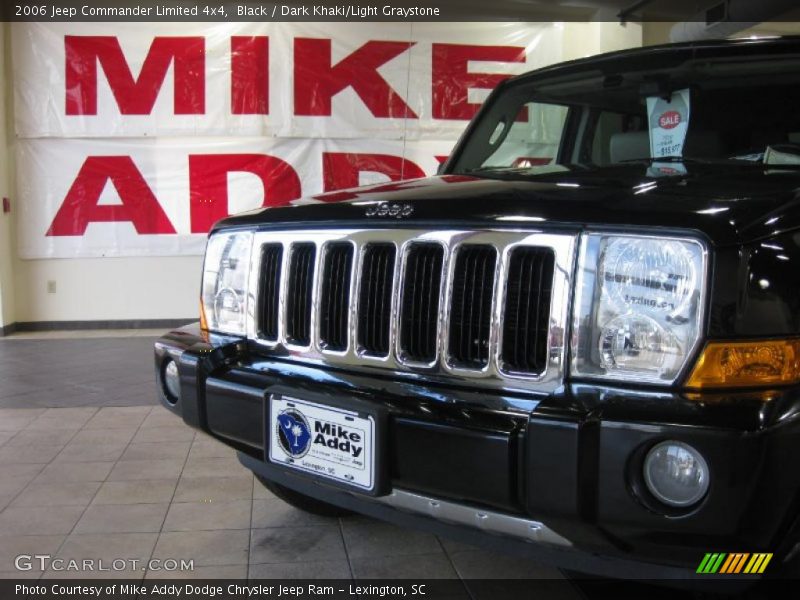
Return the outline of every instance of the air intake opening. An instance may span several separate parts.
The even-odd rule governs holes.
[[[551,249],[534,247],[517,247],[511,253],[509,264],[504,311],[501,360],[503,371],[539,374],[544,372],[547,366],[548,350],[549,320],[555,257]]]
[[[497,253],[493,246],[485,245],[464,245],[457,249],[453,280],[449,328],[449,343],[448,354],[452,365],[472,369],[483,369],[489,362],[489,346],[491,327],[493,290]]]
[[[401,311],[400,332],[400,347],[403,360],[428,363],[436,360],[441,286],[444,249],[438,244],[417,243],[411,245],[407,255]]]
[[[290,259],[288,285],[286,303],[286,330],[287,340],[293,344],[306,346],[310,344],[312,296],[313,288],[314,266],[316,254],[316,246],[312,243],[299,243],[292,245]]]
[[[350,305],[351,270],[354,250],[351,243],[329,243],[324,254],[324,264],[320,303],[320,344],[323,349],[335,351],[345,351],[348,346],[348,328]]]
[[[357,341],[361,352],[368,355],[382,357],[388,356],[390,348],[390,326],[392,293],[395,267],[396,249],[392,243],[373,243],[367,245],[364,250],[359,295]]]
[[[260,337],[270,341],[277,341],[279,336],[279,309],[280,283],[282,266],[283,248],[281,244],[266,244],[262,248],[260,283],[261,287],[259,316],[259,333]]]

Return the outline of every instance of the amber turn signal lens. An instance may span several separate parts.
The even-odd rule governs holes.
[[[205,313],[205,309],[204,304],[201,297],[200,304],[200,327],[202,331],[207,331],[208,329]]]
[[[739,342],[712,342],[708,343],[698,360],[690,377],[686,384],[687,388],[749,387],[790,384],[800,382],[800,339],[793,340],[770,340]]]

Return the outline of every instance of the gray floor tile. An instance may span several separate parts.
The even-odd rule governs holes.
[[[44,573],[40,581],[45,580],[59,579],[68,580],[108,580],[123,579],[134,582],[142,581],[146,572],[139,568],[135,569],[115,570],[109,567],[103,570],[61,570],[59,571],[49,570]]]
[[[317,526],[309,527],[252,529],[250,562],[255,564],[300,562],[330,560],[346,560],[346,556],[344,546],[339,528],[335,526]]]
[[[190,442],[154,442],[150,443],[134,443],[130,444],[122,455],[120,460],[124,461],[129,460],[172,459],[178,459],[182,460],[186,458],[188,454],[190,446]]]
[[[158,459],[160,460],[134,460],[117,462],[109,476],[108,481],[155,479],[163,479],[178,478],[183,467],[183,460]]]
[[[250,478],[252,473],[238,462],[234,456],[221,458],[189,458],[183,471],[182,477],[229,477],[238,476]]]
[[[80,443],[71,442],[64,447],[55,460],[59,462],[82,462],[117,461],[126,447],[126,443],[104,444]]]
[[[101,462],[96,461],[78,462],[54,462],[44,467],[37,477],[34,479],[34,483],[57,482],[69,482],[88,481],[101,482],[105,480],[113,467],[114,463],[109,461]]]
[[[150,557],[158,537],[157,533],[123,533],[77,534],[73,533],[67,539],[56,555],[66,561],[73,560],[82,561],[87,559],[102,560],[109,564],[112,560],[125,559],[136,559],[142,567]],[[90,577],[95,575],[103,578],[103,572],[87,572],[83,571],[75,572],[56,572],[48,571],[44,578],[62,577],[69,578],[73,576],[84,574]],[[106,577],[110,578],[131,577],[143,578],[145,572],[139,569],[135,571],[118,571],[104,572]]]
[[[452,555],[458,552],[473,552],[483,550],[483,548],[474,545],[468,544],[445,537],[437,538],[447,554]]]
[[[108,446],[118,446],[128,444],[136,433],[136,428],[118,428],[90,429],[84,428],[77,433],[70,443],[83,445],[88,444]]]
[[[0,421],[0,431],[9,431],[14,432],[21,431],[27,427],[36,417],[3,417]]]
[[[25,417],[19,416],[21,417],[6,417],[0,418],[0,431],[9,432],[16,432],[24,429],[36,418],[35,416]]]
[[[44,409],[36,409],[32,408],[26,409],[17,409],[5,408],[0,410],[0,431],[15,433],[24,429],[37,418],[46,411]],[[2,386],[2,380],[0,380],[0,386]]]
[[[1,446],[5,444],[14,437],[18,433],[11,431],[0,431],[0,446]]]
[[[235,500],[249,500],[253,493],[253,483],[251,478],[237,477],[181,477],[175,492],[174,502],[215,502]]]
[[[169,504],[163,503],[161,504],[112,504],[108,505],[94,504],[88,507],[75,527],[74,533],[109,533],[160,532]]]
[[[350,558],[354,577],[358,579],[385,578],[434,579],[454,579],[458,576],[444,552],[439,553],[396,556],[362,556]]]
[[[178,423],[173,426],[163,427],[144,428],[139,430],[133,438],[133,443],[168,442],[191,441],[195,438],[195,430],[188,426],[182,423]]]
[[[15,558],[20,555],[42,555],[46,554],[54,555],[66,537],[65,535],[0,535],[0,571],[5,572],[15,571]],[[41,572],[39,561],[32,565],[32,569]]]
[[[0,478],[0,496],[9,496],[12,498],[25,488],[34,478],[31,476],[23,476],[21,477],[14,477]]]
[[[44,468],[42,464],[14,463],[9,464],[0,464],[0,480],[8,478],[30,476],[31,479],[39,473]]]
[[[235,456],[235,450],[208,436],[200,434],[195,437],[190,450],[189,458],[222,458]]]
[[[153,551],[158,535],[154,533],[107,533],[81,534],[73,533],[67,539],[56,555],[61,558],[68,559],[99,558],[132,559],[147,559]]]
[[[277,498],[271,499],[253,499],[252,528],[293,527],[323,525],[334,526],[338,525],[338,519],[316,515],[298,509]]]
[[[52,535],[69,533],[82,514],[84,507],[80,506],[54,506],[44,510],[40,507],[8,507],[0,513],[0,535],[26,534],[31,535],[47,534]]]
[[[153,406],[156,401],[153,391],[152,350],[154,339],[151,333],[146,337],[127,335],[113,338],[87,337],[87,332],[59,332],[63,339],[53,339],[51,333],[48,339],[23,339],[26,334],[0,339],[0,372],[5,365],[9,367],[10,376],[0,376],[0,410],[8,410],[12,407],[67,407],[86,406],[98,401],[113,402],[120,393],[130,396],[129,402],[136,402],[143,406]],[[0,415],[0,429],[7,429],[17,417],[5,412]],[[48,423],[36,425],[58,428],[54,419],[48,419]],[[27,393],[36,397],[18,400],[14,397]],[[141,390],[137,395],[131,386],[140,381]],[[47,371],[42,371],[42,364],[47,365]],[[91,332],[106,336],[106,332]]]
[[[64,447],[60,445],[46,445],[14,446],[4,445],[0,450],[0,463],[34,463],[43,464],[48,463],[56,457],[61,452]]]
[[[435,536],[424,532],[402,528],[389,524],[377,521],[354,521],[342,520],[342,530],[350,558],[358,557],[407,556],[407,555],[432,554],[442,552],[442,548]]]
[[[100,482],[84,481],[61,481],[46,483],[31,483],[20,493],[12,503],[11,507],[41,507],[64,506],[88,506],[100,486]]]
[[[167,479],[165,480],[105,481],[100,488],[94,499],[92,504],[107,504],[112,505],[116,504],[159,503],[169,503],[172,497],[177,483],[177,479]]]
[[[135,406],[131,407],[105,407],[100,409],[85,425],[85,429],[89,430],[96,429],[113,429],[124,428],[137,429],[142,423],[150,412],[152,407],[144,406]]]
[[[27,429],[33,431],[45,431],[71,429],[81,428],[91,417],[98,410],[95,408],[49,408],[46,412],[41,415],[31,422]]]
[[[159,406],[150,412],[143,421],[140,428],[146,429],[160,427],[174,427],[183,424],[182,420],[177,416],[170,412],[166,409]]]
[[[45,412],[46,409],[42,408],[0,408],[0,423],[7,419],[20,418],[24,418],[31,421]]]
[[[564,579],[558,570],[551,567],[545,566],[530,560],[513,556],[503,556],[492,552],[481,550],[468,551],[451,553],[450,558],[460,577],[464,579]]]
[[[329,561],[312,561],[288,563],[264,564],[251,564],[249,570],[249,578],[254,579],[352,579],[349,565],[347,561],[341,559]]]
[[[175,532],[161,532],[153,555],[153,559],[193,559],[195,566],[245,565],[248,561],[248,546],[250,538],[250,530],[216,530],[210,531]]]
[[[80,431],[76,429],[66,429],[64,430],[42,431],[23,430],[17,433],[6,445],[15,447],[18,446],[43,445],[62,446],[67,444]]]
[[[192,570],[174,571],[167,571],[163,570],[155,571],[148,571],[145,577],[146,580],[175,579],[206,579],[210,580],[223,579],[247,579],[248,566],[244,564],[240,565],[212,566],[195,566]]]
[[[15,579],[27,579],[38,580],[41,576],[41,572],[37,570],[31,570],[29,571],[11,571],[13,572],[0,571],[0,580]]]
[[[256,478],[252,476],[253,482],[253,499],[276,499],[277,497],[269,490]]]
[[[163,526],[163,531],[192,531],[218,529],[250,529],[251,502],[247,499],[221,502],[204,502],[172,503]]]

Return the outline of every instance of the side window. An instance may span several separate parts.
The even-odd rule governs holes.
[[[557,157],[569,109],[565,106],[530,102],[523,105],[497,150],[484,162],[484,166],[506,166],[523,168],[551,164]]]

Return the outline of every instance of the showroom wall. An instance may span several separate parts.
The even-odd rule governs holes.
[[[7,75],[10,71],[10,62],[6,48],[8,24],[0,22],[0,89],[5,93],[0,93],[0,197],[10,198],[12,194],[12,182],[10,178],[13,163],[10,139],[10,131],[6,124],[10,122],[11,110],[8,101],[10,96]],[[14,230],[12,213],[4,213],[0,206],[0,334],[4,331],[7,326],[15,321],[15,302],[13,268],[13,258],[16,254],[13,237]]]
[[[14,165],[14,155],[27,161],[50,160],[33,134],[26,133],[26,137],[17,141],[15,148],[4,142],[0,148],[0,178],[3,188],[2,193],[12,198],[14,211],[9,215],[0,214],[0,326],[14,323],[124,321],[144,322],[192,318],[196,315],[201,259],[198,254],[174,255],[163,251],[151,256],[85,256],[78,252],[75,257],[49,257],[21,258],[20,248],[30,248],[30,239],[19,239],[20,235],[28,235],[23,218],[26,209],[29,217],[39,198],[30,197],[30,179],[23,165]],[[641,46],[643,38],[642,27],[636,24],[601,23],[560,23],[559,47],[546,55],[565,60],[620,49]],[[12,103],[12,77],[9,36],[14,25],[3,24],[3,71],[0,75],[6,94],[1,98],[4,104]],[[0,131],[3,140],[12,135],[25,111],[8,107],[9,119],[7,131]],[[83,24],[81,35],[91,34],[93,26],[97,35],[108,35],[108,26]],[[17,188],[10,182],[15,168],[26,176]],[[435,161],[422,162],[424,170],[430,173],[435,169]],[[208,24],[209,32],[231,24]],[[310,194],[322,190],[303,187],[303,194]],[[385,24],[371,24],[371,31],[379,31]],[[24,191],[24,200],[28,205],[20,206],[20,190]],[[455,139],[456,133],[449,134],[450,143]]]

